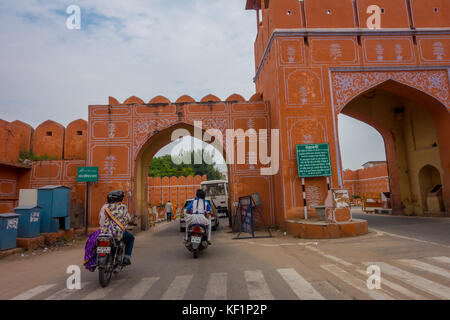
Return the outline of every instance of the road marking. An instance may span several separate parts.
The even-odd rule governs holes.
[[[151,288],[160,278],[158,277],[153,277],[149,278],[144,278],[140,280],[138,284],[131,288],[129,292],[122,297],[126,300],[141,300],[144,296]]]
[[[210,274],[209,280],[204,298],[206,300],[226,300],[227,298],[227,273],[214,273]]]
[[[307,249],[315,252],[324,257],[334,261],[348,267],[353,266],[352,264],[337,257],[327,254],[316,248],[310,246],[306,246]]]
[[[442,268],[426,263],[413,259],[400,259],[399,262],[403,264],[419,270],[435,274],[450,279],[450,272]]]
[[[46,300],[63,300],[65,299],[74,293],[80,291],[77,289],[71,289],[65,288],[53,294],[45,299]],[[83,282],[85,283],[81,283],[81,289],[85,288],[90,282]]]
[[[431,259],[442,263],[449,264],[450,264],[450,258],[445,256],[441,256],[443,257],[433,257],[429,259]]]
[[[82,300],[99,300],[103,299],[114,290],[123,283],[125,282],[125,279],[116,280],[112,279],[111,280],[110,284],[108,287],[104,288],[101,287],[93,291],[83,298]]]
[[[354,276],[342,269],[335,265],[331,264],[321,265],[321,267],[335,276],[344,282],[364,293],[376,300],[393,300],[393,297],[379,290],[371,290],[367,288],[366,282]]]
[[[57,284],[51,284],[47,285],[41,285],[27,291],[15,297],[10,299],[11,300],[28,300],[48,290],[56,285]]]
[[[274,298],[265,280],[263,273],[259,269],[254,271],[246,271],[244,272],[248,290],[249,296],[251,300],[273,300]]]
[[[390,233],[383,231],[379,231],[381,232],[386,235],[387,235],[404,239],[414,241],[420,242],[428,244],[450,248],[450,246],[434,242],[409,237],[396,234]],[[374,229],[371,230],[378,231],[380,230]]]
[[[185,275],[181,276],[177,276],[173,281],[167,290],[162,297],[161,300],[182,300],[189,285],[193,277],[193,275]]]
[[[429,300],[429,299],[421,295],[415,293],[405,288],[382,277],[381,282],[381,287],[388,287],[410,298],[417,300]],[[366,277],[370,276],[367,272],[357,268],[357,272]]]
[[[377,262],[373,263],[365,263],[363,264],[370,265],[374,264],[380,266],[382,274],[385,273],[402,281],[412,286],[429,293],[435,296],[445,299],[450,299],[450,288],[447,287],[411,273],[383,262]]]
[[[323,300],[325,299],[319,292],[314,289],[314,287],[292,268],[286,269],[277,269],[278,272],[297,296],[300,300]]]

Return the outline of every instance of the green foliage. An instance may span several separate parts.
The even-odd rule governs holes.
[[[45,154],[41,156],[37,156],[33,151],[22,151],[19,156],[19,161],[29,160],[36,161],[42,161],[53,160],[57,160],[57,157],[49,156]]]
[[[171,155],[166,155],[162,157],[153,158],[150,164],[149,171],[149,177],[155,177],[174,176],[178,177],[183,176],[207,175],[208,180],[218,180],[223,179],[222,175],[219,170],[215,166],[212,155],[208,152],[204,152],[203,159],[201,164],[195,164],[194,160],[196,156],[201,159],[202,150],[196,150],[183,153],[178,156],[178,159],[181,164],[177,164],[172,161]],[[186,161],[181,161],[182,158]],[[191,164],[189,164],[189,158]]]

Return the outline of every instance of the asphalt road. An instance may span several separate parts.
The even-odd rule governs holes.
[[[220,299],[252,300],[265,299],[338,299],[342,300],[361,299],[450,299],[450,246],[440,242],[404,237],[402,232],[407,232],[409,227],[418,232],[422,228],[421,238],[435,240],[435,230],[430,228],[430,222],[411,223],[418,220],[398,220],[392,217],[370,217],[375,227],[382,229],[384,225],[390,232],[372,231],[367,235],[355,238],[316,241],[294,238],[275,230],[273,239],[232,240],[233,234],[227,233],[227,219],[221,219],[222,227],[212,235],[213,244],[195,260],[182,244],[183,234],[179,229],[179,222],[164,223],[149,231],[139,233],[136,237],[131,266],[112,279],[109,288],[100,288],[97,272],[88,272],[81,265],[84,251],[83,242],[70,248],[11,257],[0,260],[0,299],[85,299],[89,300],[104,299],[143,299],[158,300],[183,299],[187,300]],[[83,286],[81,290],[66,290],[67,267],[71,265],[81,266],[81,282]],[[365,273],[368,265],[375,264],[381,268],[381,289],[369,290],[366,283],[369,275]],[[448,220],[442,220],[442,224],[448,225]],[[402,234],[390,234],[397,231]]]
[[[366,214],[357,209],[353,211],[353,217],[366,220],[368,221],[370,228],[403,236],[410,237],[427,241],[434,242],[450,246],[450,218],[442,218],[399,216],[372,214]]]

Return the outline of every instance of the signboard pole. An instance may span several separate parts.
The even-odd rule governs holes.
[[[306,195],[305,178],[302,178],[302,184],[303,198],[304,210],[305,220],[309,219],[308,218],[307,205]]]
[[[87,236],[88,234],[88,219],[89,215],[88,215],[89,197],[89,182],[86,182],[86,188],[85,205],[85,232]]]

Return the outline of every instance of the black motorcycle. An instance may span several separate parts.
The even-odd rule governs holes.
[[[193,253],[194,260],[198,258],[199,251],[206,250],[208,246],[208,239],[206,230],[206,226],[202,225],[194,224],[190,226],[189,225],[188,234],[188,240],[186,243],[186,248]]]
[[[125,242],[114,239],[111,235],[107,234],[100,234],[97,240],[97,265],[99,273],[99,282],[102,287],[108,287],[111,277],[113,273],[119,273],[126,266],[123,264],[123,260],[125,253]]]

